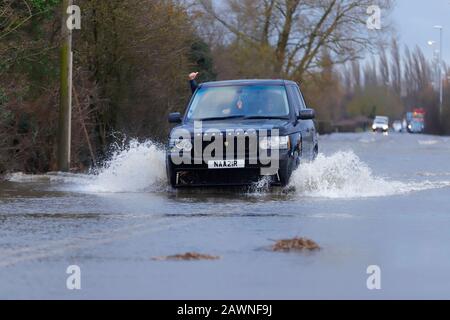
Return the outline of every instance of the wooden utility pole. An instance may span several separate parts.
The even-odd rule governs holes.
[[[68,172],[70,168],[71,132],[72,93],[72,65],[73,61],[72,48],[72,30],[67,25],[68,14],[67,13],[68,8],[73,4],[73,0],[62,0],[62,30],[60,68],[60,101],[59,120],[57,162],[58,162],[58,170],[62,172]]]

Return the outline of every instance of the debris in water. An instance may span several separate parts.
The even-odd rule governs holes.
[[[218,256],[213,256],[209,255],[190,252],[188,253],[175,255],[171,256],[163,257],[157,257],[152,259],[152,260],[159,261],[190,261],[211,260],[218,260],[221,258]]]
[[[302,251],[306,250],[311,251],[320,250],[320,246],[315,242],[309,239],[305,238],[295,238],[293,239],[282,240],[276,241],[276,243],[272,246],[272,250],[276,252]]]

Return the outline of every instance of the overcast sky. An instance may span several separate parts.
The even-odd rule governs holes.
[[[443,42],[444,46],[443,53],[445,61],[450,64],[450,0],[397,0],[397,4],[392,17],[398,34],[402,43],[406,44],[412,48],[419,45],[427,56],[428,58],[432,57],[433,49],[426,43],[430,40],[436,41],[438,46],[439,36],[439,31],[432,27],[436,25],[440,25],[444,27],[444,33]]]

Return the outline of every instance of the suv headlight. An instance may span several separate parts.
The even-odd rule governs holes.
[[[259,144],[260,148],[264,150],[273,149],[280,149],[278,150],[290,149],[290,137],[288,136],[284,136],[278,137],[280,136],[275,136],[273,137],[266,137],[261,139]]]
[[[170,149],[174,152],[184,151],[187,152],[191,152],[193,148],[192,142],[190,140],[184,139],[170,139],[169,146]]]

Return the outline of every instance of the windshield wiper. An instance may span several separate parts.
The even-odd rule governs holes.
[[[245,118],[245,116],[241,115],[234,115],[236,116],[219,117],[215,117],[200,119],[196,119],[196,121],[212,121],[223,120],[234,119]]]
[[[286,120],[290,119],[288,117],[276,116],[248,116],[244,118],[245,120],[260,119],[275,119]]]

